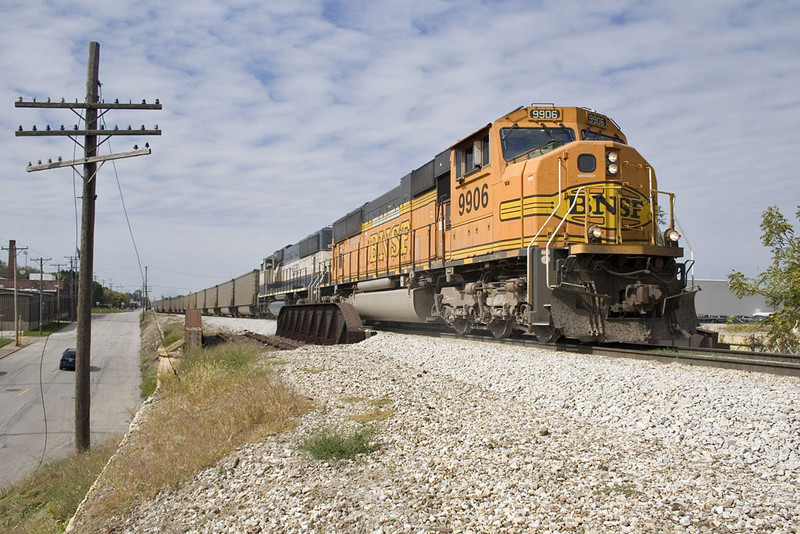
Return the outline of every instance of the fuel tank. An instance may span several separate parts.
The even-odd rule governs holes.
[[[364,320],[373,321],[421,323],[426,323],[426,319],[431,313],[434,300],[431,291],[423,288],[410,289],[403,288],[394,290],[357,293],[353,299],[353,304],[360,317]]]

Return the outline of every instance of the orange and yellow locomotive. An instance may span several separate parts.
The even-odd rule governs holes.
[[[694,287],[687,287],[688,262],[683,262],[673,215],[674,195],[659,190],[653,168],[631,145],[611,118],[584,108],[534,105],[517,109],[473,133],[402,179],[398,187],[333,223],[332,262],[324,283],[316,289],[321,298],[351,302],[365,321],[445,322],[460,333],[486,328],[499,338],[519,330],[549,341],[562,336],[583,341],[659,342],[687,338],[695,332]]]

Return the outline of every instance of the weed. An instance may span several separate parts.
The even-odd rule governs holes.
[[[169,329],[164,331],[164,338],[159,344],[159,346],[168,347],[173,343],[178,340],[183,339],[184,335],[183,328],[179,331],[173,329]]]
[[[149,356],[142,356],[140,363],[140,372],[141,376],[140,387],[140,395],[142,399],[147,399],[154,393],[157,387],[158,355],[151,355]]]
[[[616,484],[602,488],[599,490],[595,491],[595,494],[620,494],[629,497],[636,497],[644,494],[642,491],[638,490],[636,485],[632,483],[627,483],[623,484]]]
[[[94,448],[86,454],[73,454],[65,458],[53,461],[42,466],[20,482],[8,488],[0,494],[0,530],[7,533],[61,533],[80,502],[111,456],[117,449],[118,439],[114,439]]]
[[[378,432],[378,427],[371,425],[352,430],[345,429],[339,426],[329,426],[323,427],[308,435],[300,441],[299,447],[309,453],[315,460],[336,460],[351,459],[358,455],[371,452],[377,448],[373,441]]]
[[[191,351],[184,355],[175,375],[164,378],[148,414],[109,466],[83,509],[78,531],[100,531],[105,521],[112,516],[123,514],[138,503],[153,497],[163,489],[178,487],[199,470],[212,466],[244,442],[258,440],[291,427],[294,417],[308,409],[308,403],[277,380],[269,366],[263,365],[263,348],[246,343],[235,343]]]

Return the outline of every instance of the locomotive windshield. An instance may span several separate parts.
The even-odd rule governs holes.
[[[600,132],[596,132],[591,130],[581,130],[582,140],[606,140],[624,143],[620,136],[616,134],[613,136],[608,135]]]
[[[502,128],[500,132],[501,142],[504,159],[510,161],[525,155],[540,155],[550,151],[560,146],[575,140],[575,134],[573,130],[565,127],[555,128],[525,128],[518,127],[514,128]]]

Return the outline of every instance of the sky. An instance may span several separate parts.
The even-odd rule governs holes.
[[[3,248],[13,239],[28,251],[17,260],[32,266],[34,258],[52,258],[45,271],[53,271],[77,251],[81,182],[71,168],[27,173],[27,162],[83,155],[67,137],[14,137],[16,128],[73,126],[79,118],[71,111],[14,108],[14,100],[85,99],[89,42],[99,42],[101,95],[106,102],[161,102],[162,111],[110,111],[102,117],[107,127],[160,127],[161,137],[112,137],[99,148],[100,155],[128,151],[149,141],[153,154],[104,164],[97,175],[95,278],[114,290],[134,291],[142,286],[145,267],[152,296],[179,295],[209,287],[258,268],[261,258],[316,231],[398,185],[399,179],[460,139],[519,106],[537,102],[592,108],[615,119],[630,142],[655,167],[661,189],[674,192],[683,245],[695,260],[694,275],[700,279],[721,279],[734,270],[753,276],[770,265],[770,253],[760,243],[761,212],[775,203],[792,222],[800,200],[796,159],[800,145],[800,1],[661,1],[549,2],[530,0],[338,0],[188,0],[120,2],[0,0],[0,133],[0,234]]]

